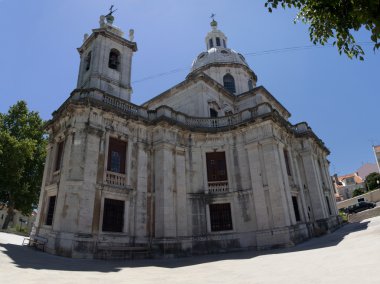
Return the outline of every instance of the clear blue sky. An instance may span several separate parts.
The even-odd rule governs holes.
[[[2,17],[2,31],[0,49],[0,112],[6,112],[8,108],[19,100],[25,100],[31,109],[39,112],[44,119],[49,119],[52,112],[60,106],[76,86],[79,58],[76,48],[81,45],[84,33],[90,33],[92,28],[97,28],[99,16],[106,13],[112,3],[117,9],[115,23],[127,33],[130,28],[134,28],[138,50],[133,59],[132,76],[134,92],[132,96],[132,103],[140,104],[182,81],[188,73],[193,59],[205,49],[204,38],[210,27],[210,14],[215,13],[220,29],[229,37],[229,47],[245,55],[250,67],[258,75],[258,85],[263,85],[292,113],[291,123],[307,121],[314,131],[325,143],[330,150],[331,173],[343,174],[353,172],[365,162],[376,162],[370,144],[380,144],[379,104],[380,100],[379,82],[380,53],[374,54],[370,45],[365,46],[366,60],[362,62],[342,56],[332,47],[316,48],[256,55],[246,55],[251,53],[297,46],[310,46],[307,27],[301,23],[293,24],[296,11],[279,9],[270,15],[264,7],[264,1],[240,0],[233,1],[201,0],[184,1],[172,0],[79,0],[0,0],[0,9]],[[357,34],[357,40],[369,42],[369,34],[364,31]],[[178,69],[182,70],[167,75],[155,76]],[[153,76],[152,80],[141,80]]]

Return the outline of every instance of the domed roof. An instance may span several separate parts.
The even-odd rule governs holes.
[[[231,49],[227,48],[219,47],[214,47],[206,51],[199,54],[193,61],[191,71],[193,71],[209,64],[216,63],[235,63],[244,65],[249,68],[248,64],[245,60],[244,56]]]

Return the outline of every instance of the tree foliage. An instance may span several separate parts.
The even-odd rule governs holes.
[[[43,130],[43,122],[38,113],[28,110],[26,102],[20,101],[9,108],[8,114],[0,114],[0,201],[8,207],[8,214],[4,223],[3,230],[7,228],[9,222],[12,218],[14,209],[21,211],[24,214],[29,214],[38,201],[44,164],[46,141]]]
[[[333,44],[336,45],[340,54],[343,52],[350,58],[354,57],[363,60],[364,51],[356,41],[353,35],[353,31],[357,31],[363,27],[371,33],[370,38],[374,45],[374,50],[379,49],[380,45],[380,0],[267,0],[265,4],[270,13],[274,9],[280,6],[284,8],[295,8],[300,10],[294,22],[301,21],[309,25],[309,33],[311,41],[315,44],[319,44],[323,45],[327,43],[330,38],[335,38]]]
[[[365,189],[363,188],[358,188],[354,190],[353,193],[352,197],[355,197],[361,195],[365,193]]]
[[[366,184],[369,191],[379,188],[380,188],[380,184],[376,183],[379,181],[380,182],[380,174],[375,172],[371,173],[366,177]]]

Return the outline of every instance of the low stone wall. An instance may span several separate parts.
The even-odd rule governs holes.
[[[380,200],[380,189],[378,189],[366,193],[356,197],[339,202],[337,202],[337,208],[339,209],[346,208],[351,205],[356,204],[360,198],[364,198],[365,201],[374,202],[379,202]]]
[[[380,216],[380,207],[375,207],[375,208],[367,210],[354,214],[352,214],[348,215],[348,220],[350,223],[359,222],[363,221],[363,220],[375,217]]]

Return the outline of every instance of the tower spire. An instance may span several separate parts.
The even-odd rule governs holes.
[[[218,30],[218,24],[216,20],[215,19],[215,15],[213,12],[210,17],[212,20],[210,24],[210,25],[212,29],[207,35],[205,41],[206,39],[206,44],[207,50],[211,49],[212,48],[227,48],[227,38],[222,31]]]
[[[216,19],[214,19],[216,15],[213,13],[212,13],[210,17],[211,19],[212,17],[212,20],[210,24],[213,30],[216,30],[217,28],[217,21],[214,20]]]

